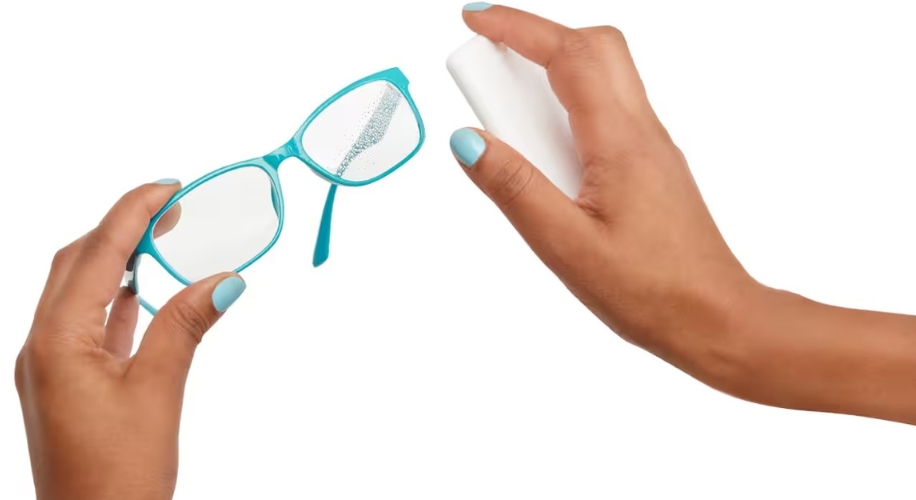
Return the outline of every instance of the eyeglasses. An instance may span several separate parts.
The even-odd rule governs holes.
[[[291,157],[298,158],[320,176],[331,183],[324,206],[313,257],[313,265],[317,267],[326,261],[329,254],[331,219],[337,186],[364,186],[384,178],[412,158],[420,150],[425,138],[424,124],[408,89],[408,79],[398,68],[391,68],[354,82],[321,104],[307,119],[289,141],[267,155],[222,167],[183,187],[151,220],[148,228],[127,265],[125,280],[130,290],[139,296],[138,269],[141,255],[150,255],[174,278],[186,286],[199,279],[224,271],[241,272],[265,255],[276,243],[282,231],[284,219],[284,204],[278,169],[280,163]],[[140,303],[153,316],[159,311],[141,296]]]

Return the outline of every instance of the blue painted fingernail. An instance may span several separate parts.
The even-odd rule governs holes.
[[[492,6],[490,3],[484,2],[473,2],[465,5],[463,8],[464,11],[480,11],[485,10]]]
[[[166,178],[155,182],[157,183],[155,184],[170,185],[181,183],[178,179]]]
[[[212,302],[216,310],[221,313],[225,311],[239,298],[246,288],[246,282],[239,277],[235,276],[230,276],[221,281],[215,288],[212,294]]]
[[[457,159],[467,168],[472,168],[477,161],[484,152],[486,148],[486,144],[483,138],[472,129],[465,128],[454,131],[450,139],[450,147]]]

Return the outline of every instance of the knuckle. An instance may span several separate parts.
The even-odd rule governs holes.
[[[561,50],[564,56],[571,58],[580,58],[590,56],[593,48],[592,40],[587,33],[577,30],[571,30],[563,37]]]
[[[33,367],[40,367],[45,362],[53,358],[57,345],[48,338],[36,338],[26,342],[20,354],[21,359],[23,363],[23,370],[27,365]]]
[[[51,264],[51,269],[56,270],[64,268],[73,260],[76,252],[72,244],[58,250],[53,256]]]
[[[594,28],[592,32],[596,38],[604,43],[610,43],[614,44],[625,43],[625,38],[622,32],[616,27],[606,25]]]
[[[128,252],[133,250],[132,243],[129,239],[124,237],[125,229],[133,230],[141,227],[146,228],[152,218],[163,204],[154,197],[155,191],[144,185],[123,195],[102,220],[99,224],[87,237],[87,244],[91,239],[93,249],[104,248],[113,248],[121,252]]]
[[[24,390],[24,384],[25,376],[24,372],[25,368],[25,348],[23,347],[18,354],[15,363],[14,376],[16,391],[22,394]]]
[[[126,193],[116,202],[115,206],[122,206],[131,209],[146,206],[146,201],[149,191],[148,187],[144,185],[136,188]]]
[[[88,234],[83,245],[82,255],[87,256],[96,256],[100,254],[110,255],[115,253],[119,255],[124,254],[129,254],[135,250],[137,243],[124,236],[123,226],[112,224],[100,224],[98,227]]]
[[[87,235],[83,247],[83,252],[88,255],[95,255],[116,244],[117,239],[113,231],[112,231],[104,225],[99,225]]]
[[[490,196],[499,207],[504,208],[509,206],[522,194],[529,188],[534,177],[533,167],[525,160],[519,157],[505,159],[498,170],[498,173],[491,184]]]
[[[169,323],[168,327],[188,336],[191,341],[195,344],[200,343],[204,335],[209,328],[211,323],[206,313],[205,313],[190,303],[182,301],[178,301],[171,305],[171,312],[169,316]]]
[[[30,339],[25,343],[16,359],[15,372],[16,389],[21,393],[26,389],[27,382],[29,391],[40,391],[49,385],[53,371],[47,368],[58,366],[60,359],[60,344],[48,339]]]

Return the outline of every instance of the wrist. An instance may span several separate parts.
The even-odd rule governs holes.
[[[700,285],[680,293],[659,326],[660,336],[657,349],[649,349],[664,359],[707,385],[735,396],[745,398],[745,386],[756,363],[757,350],[753,325],[760,317],[771,314],[768,310],[772,301],[766,299],[773,291],[755,280],[743,271]]]
[[[130,472],[115,467],[99,471],[99,476],[92,473],[84,473],[76,477],[66,473],[53,479],[36,480],[36,500],[43,500],[67,499],[72,500],[116,500],[169,500],[173,498],[174,488],[173,476],[168,476],[158,479],[144,475],[144,477],[131,477]]]

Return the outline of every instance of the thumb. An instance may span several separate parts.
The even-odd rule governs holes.
[[[185,288],[169,300],[159,311],[151,322],[135,355],[131,371],[141,377],[148,376],[183,386],[187,376],[195,350],[205,334],[231,305],[239,298],[246,288],[244,280],[235,273],[222,273],[197,282]]]
[[[519,153],[508,145],[487,132],[470,128],[456,130],[451,136],[450,145],[453,154],[475,184],[492,200],[541,259],[551,267],[556,258],[562,260],[576,251],[575,248],[588,238],[593,237],[595,231],[593,222],[579,206],[551,182],[546,176]]]

